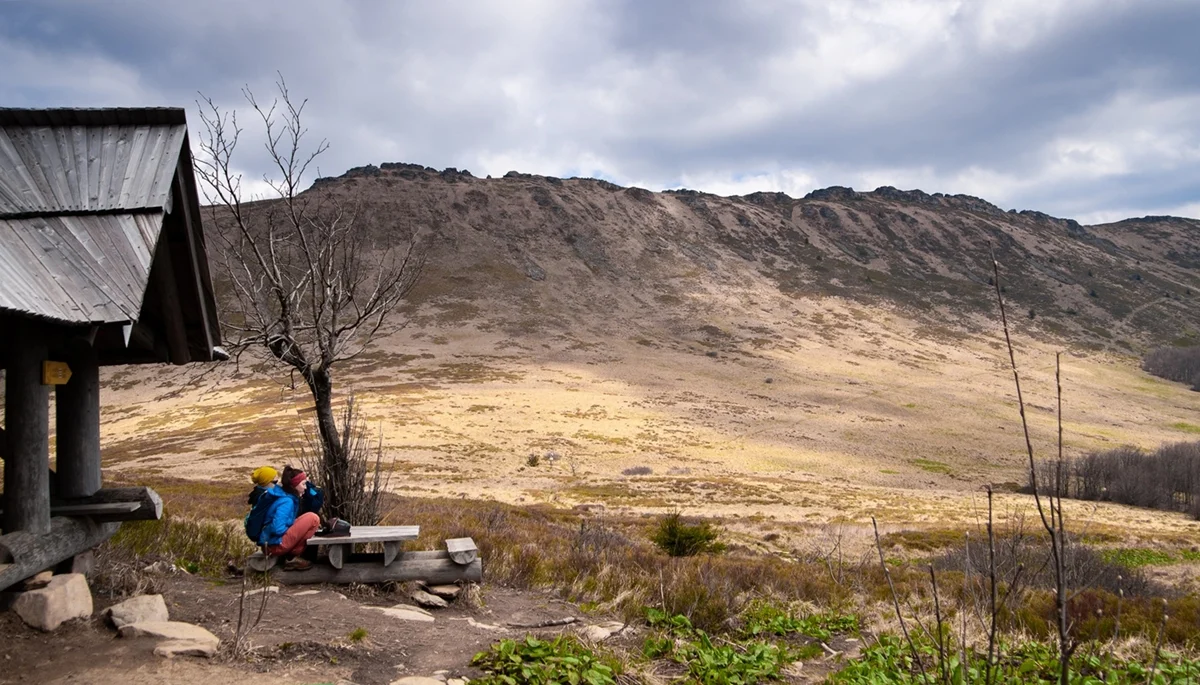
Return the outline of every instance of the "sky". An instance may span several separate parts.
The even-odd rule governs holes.
[[[319,159],[320,175],[338,175],[353,166],[397,161],[466,169],[478,176],[520,173],[593,177],[655,190],[684,187],[728,195],[777,190],[799,197],[816,188],[842,184],[866,191],[882,185],[979,196],[1006,209],[1033,209],[1091,224],[1156,213],[1200,218],[1200,0],[511,0],[488,2],[288,0],[133,1],[0,0],[0,105],[14,107],[185,106],[196,142],[198,95],[240,112],[245,132],[235,161],[253,192],[268,169],[262,134],[244,110],[243,87],[268,98],[280,73],[294,96],[308,100],[304,115],[312,143],[326,138],[331,147]]]

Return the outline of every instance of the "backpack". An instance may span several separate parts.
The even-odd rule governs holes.
[[[272,504],[281,497],[276,493],[268,490],[261,493],[253,505],[251,510],[244,519],[244,529],[247,536],[254,544],[258,544],[265,524],[267,515]]]

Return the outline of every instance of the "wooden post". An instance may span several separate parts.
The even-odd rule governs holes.
[[[99,367],[94,349],[84,341],[80,340],[74,342],[66,360],[71,369],[70,382],[55,388],[57,427],[57,463],[56,496],[63,499],[87,497],[96,493],[101,487],[100,438],[100,400]]]
[[[5,416],[8,456],[4,464],[4,480],[5,504],[2,521],[5,534],[20,531],[41,534],[50,532],[49,443],[49,387],[43,384],[43,363],[48,356],[42,327],[32,321],[13,319],[6,334],[10,336],[5,378]]]

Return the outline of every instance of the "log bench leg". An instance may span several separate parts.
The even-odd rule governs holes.
[[[399,541],[388,541],[383,543],[384,551],[384,561],[383,565],[386,567],[390,565],[397,557],[402,543]]]
[[[330,545],[328,549],[328,556],[330,564],[336,569],[342,569],[345,557],[349,556],[351,545]]]

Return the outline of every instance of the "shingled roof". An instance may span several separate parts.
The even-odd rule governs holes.
[[[98,327],[97,349],[103,363],[209,361],[220,339],[213,292],[208,269],[184,110],[167,108],[121,109],[0,109],[0,313],[27,316],[62,324]]]

